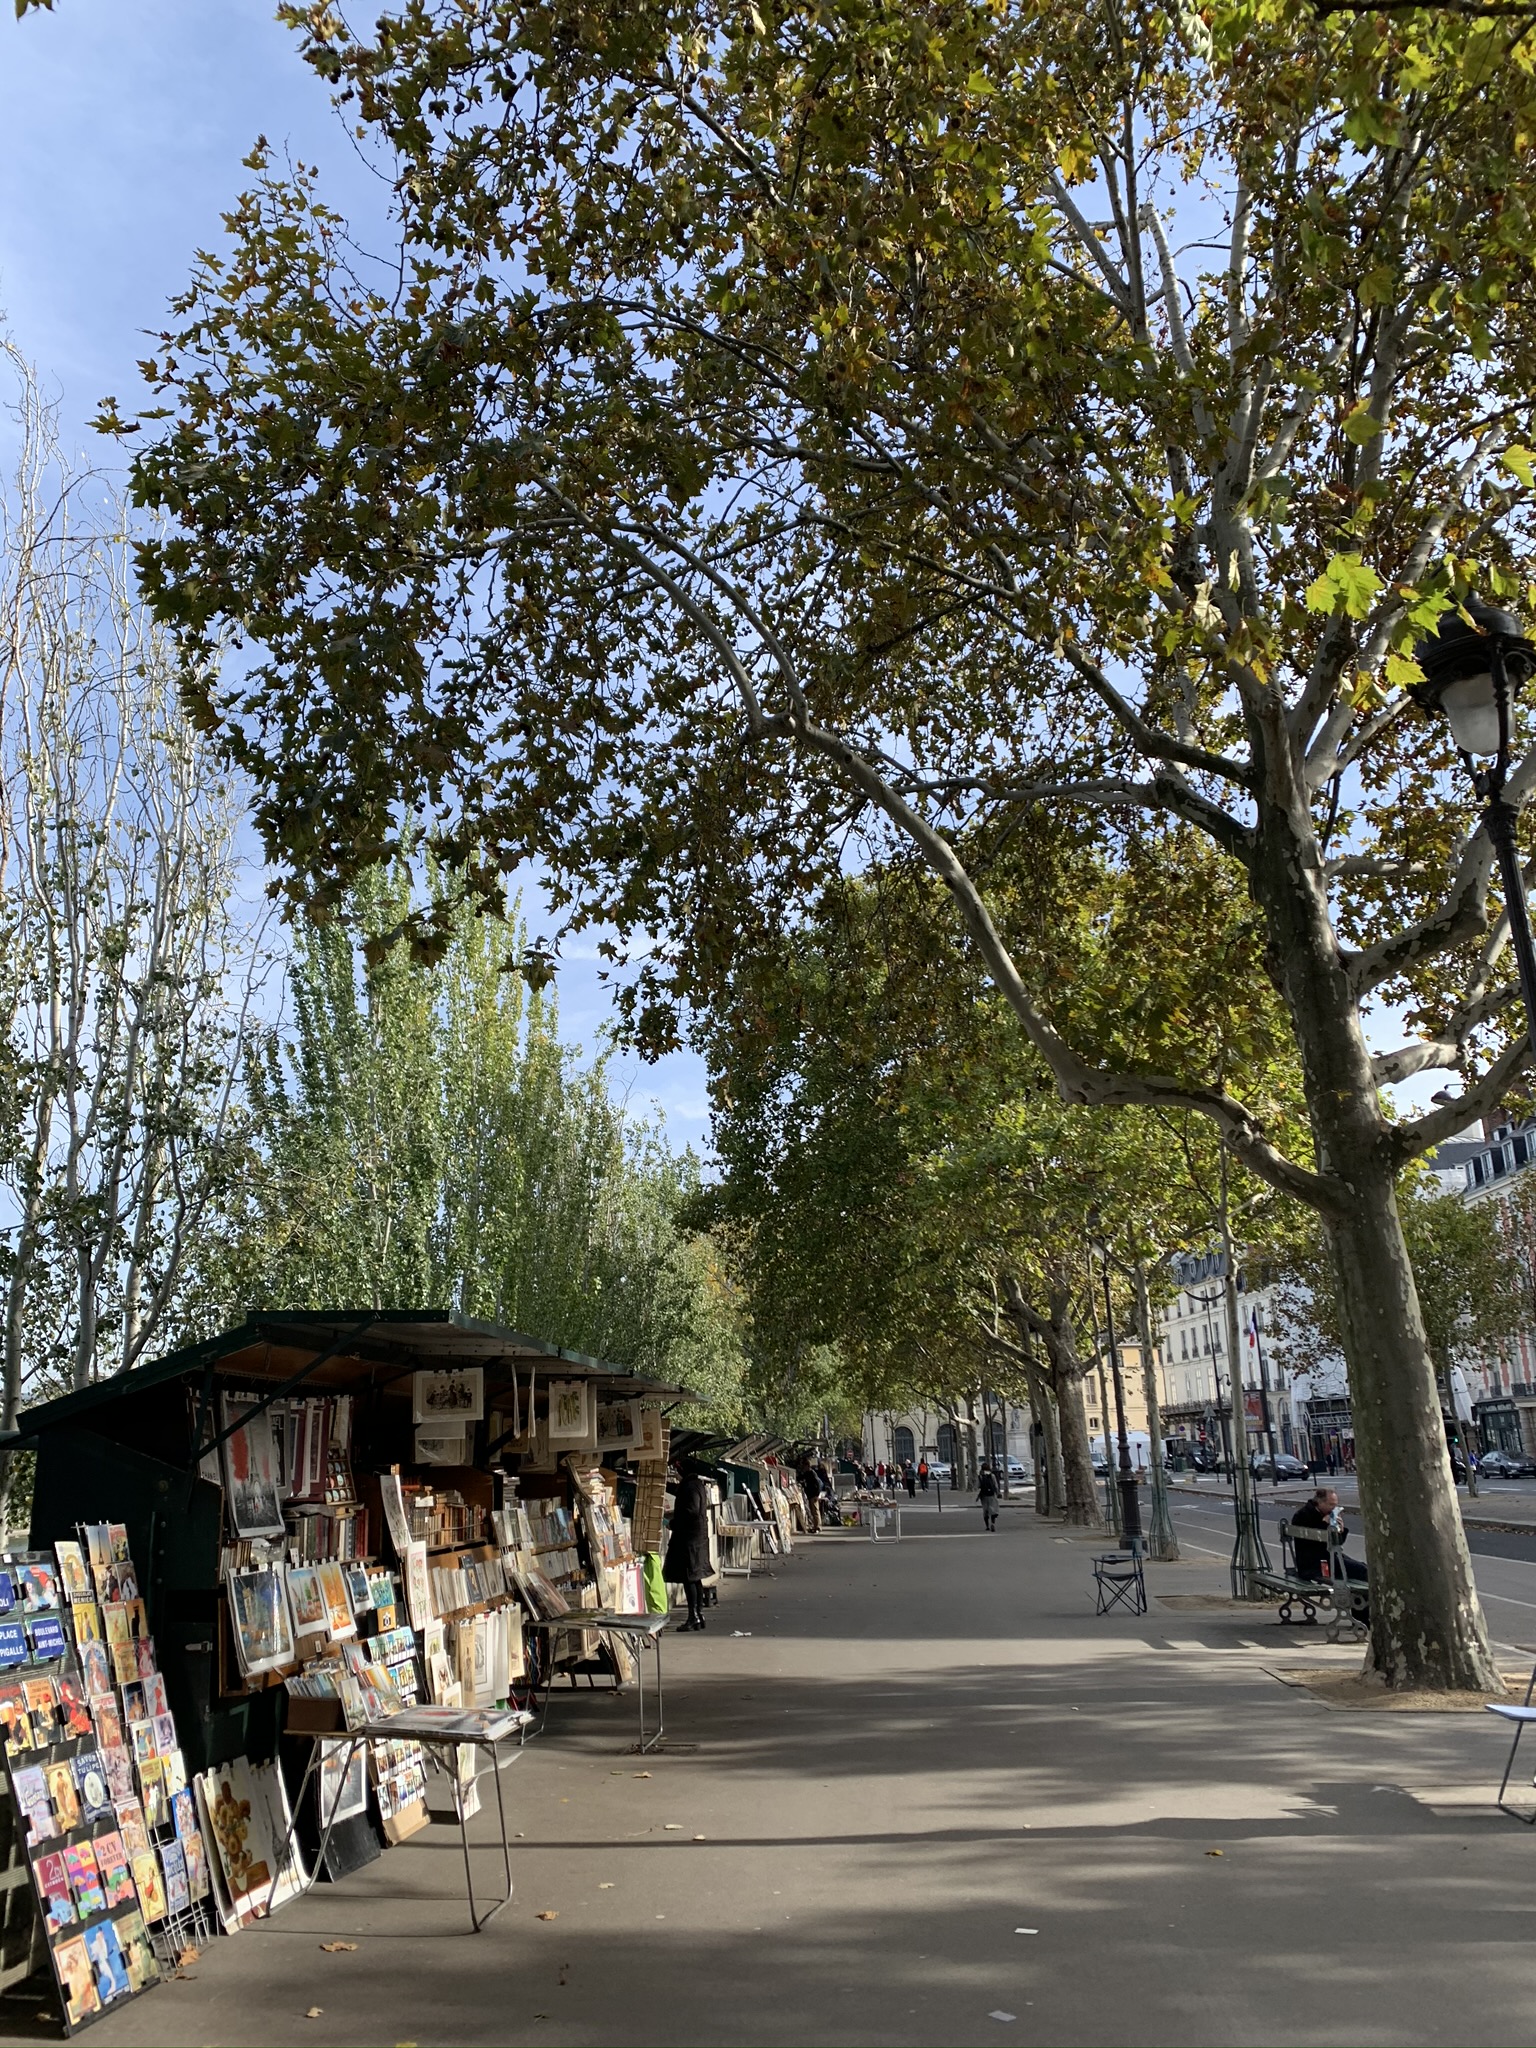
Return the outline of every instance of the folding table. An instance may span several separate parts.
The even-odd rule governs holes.
[[[643,1755],[656,1747],[664,1732],[664,1703],[661,1638],[670,1618],[666,1613],[626,1613],[603,1610],[579,1610],[564,1616],[534,1621],[530,1626],[548,1632],[551,1640],[537,1730],[543,1732],[553,1681],[553,1638],[561,1634],[581,1633],[592,1629],[606,1630],[627,1637],[635,1651],[639,1702],[639,1739],[634,1752]],[[656,1724],[648,1737],[646,1730],[646,1696],[643,1652],[648,1645],[654,1651],[656,1662]]]
[[[467,1745],[489,1752],[495,1785],[506,1891],[483,1912],[477,1909],[463,1795],[454,1757],[437,1757],[452,1786],[464,1860],[467,1899],[473,1932],[479,1933],[511,1900],[514,1887],[498,1750],[516,1737],[520,1753],[523,1732],[534,1717],[525,1710],[477,1709],[425,1706],[403,1709],[398,1714],[330,1734],[293,1731],[311,1742],[311,1750],[293,1807],[293,1816],[268,1899],[269,1911],[284,1867],[306,1789],[318,1770],[322,1742],[347,1742],[349,1746],[339,1775],[343,1782],[357,1750],[388,1742],[407,1741],[442,1752]],[[305,1891],[317,1881],[336,1818],[334,1809],[326,1818]]]

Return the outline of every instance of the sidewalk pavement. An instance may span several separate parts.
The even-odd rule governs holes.
[[[546,1733],[507,1774],[519,1885],[513,1905],[479,1937],[466,1932],[455,1831],[436,1827],[354,1876],[211,1948],[185,1975],[93,2027],[92,2048],[147,2044],[935,2044],[1536,2043],[1536,1839],[1492,1808],[1505,1742],[1483,1713],[1339,1713],[1276,1675],[1308,1665],[1357,1666],[1359,1656],[1223,1600],[1220,1562],[1150,1565],[1151,1613],[1094,1617],[1088,1541],[1013,1506],[990,1536],[977,1515],[916,1509],[897,1543],[837,1531],[803,1544],[766,1579],[727,1582],[705,1633],[667,1642],[667,1751],[632,1757],[633,1700],[557,1691]]]

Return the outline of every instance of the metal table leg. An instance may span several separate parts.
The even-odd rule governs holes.
[[[274,1873],[264,1910],[270,1916],[275,1895],[293,1852],[304,1795],[318,1768],[323,1740],[342,1739],[338,1736],[312,1739],[310,1755],[291,1809],[289,1825],[275,1861]],[[325,1820],[308,1876],[294,1896],[303,1896],[317,1883],[335,1823],[334,1807],[339,1801],[339,1795],[329,1818]],[[344,1783],[352,1760],[364,1739],[354,1734],[340,1775]],[[276,1768],[282,1768],[280,1759]]]
[[[494,1745],[470,1745],[489,1750],[492,1774],[496,1783],[500,1832],[506,1887],[505,1894],[482,1913],[477,1910],[468,1836],[468,1817],[464,1811],[463,1790],[458,1774],[456,1756],[452,1758],[450,1769],[466,1876],[466,1892],[472,1929],[477,1934],[512,1901],[514,1886],[500,1769]]]

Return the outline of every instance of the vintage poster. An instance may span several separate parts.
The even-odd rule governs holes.
[[[284,1535],[279,1475],[280,1463],[273,1416],[270,1409],[252,1415],[260,1396],[229,1391],[219,1395],[223,1428],[239,1423],[222,1448],[231,1512],[236,1531],[243,1538]]]

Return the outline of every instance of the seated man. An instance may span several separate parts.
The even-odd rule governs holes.
[[[1339,1509],[1338,1495],[1332,1488],[1318,1488],[1311,1499],[1291,1517],[1292,1532],[1309,1529],[1325,1532],[1331,1529],[1342,1535],[1346,1533]],[[1293,1533],[1293,1546],[1297,1576],[1304,1579],[1325,1580],[1328,1575],[1330,1553],[1326,1535],[1316,1541],[1309,1541]],[[1358,1560],[1340,1555],[1337,1561],[1344,1575],[1352,1580],[1368,1582],[1367,1567]]]

